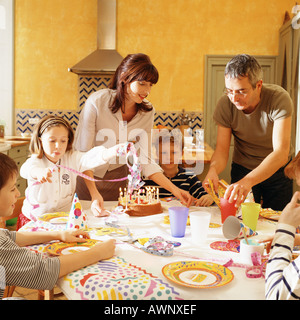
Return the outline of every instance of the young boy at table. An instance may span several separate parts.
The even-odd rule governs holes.
[[[107,259],[113,256],[115,248],[115,240],[110,240],[99,243],[87,251],[51,258],[45,258],[24,247],[31,245],[48,242],[54,240],[59,240],[65,242],[84,242],[89,238],[88,234],[80,230],[70,230],[54,232],[21,232],[9,231],[5,229],[0,229],[0,301],[3,297],[5,286],[19,286],[32,289],[45,290],[51,290],[54,286],[59,278],[73,271],[89,265],[95,263],[100,260]],[[0,217],[7,217],[12,215],[15,204],[20,194],[16,186],[16,182],[18,175],[18,168],[15,162],[5,154],[0,153]]]
[[[213,202],[212,197],[208,194],[206,192],[197,176],[191,171],[179,166],[182,158],[182,136],[180,130],[174,129],[172,131],[167,129],[162,129],[159,134],[158,138],[156,138],[154,144],[160,167],[164,170],[164,175],[174,184],[181,189],[189,192],[194,199],[193,205],[198,206],[210,206]],[[165,189],[160,187],[159,190],[159,195],[161,198],[172,197],[172,193]],[[152,180],[145,180],[146,186],[158,186]]]
[[[297,227],[300,226],[300,192],[296,192],[291,201],[284,209],[280,216],[277,226],[275,234],[272,240],[271,249],[266,270],[266,299],[300,299],[300,256],[292,261],[293,246],[300,245],[300,234],[295,235]],[[291,179],[295,179],[298,185],[300,185],[300,151],[285,169],[285,174]]]

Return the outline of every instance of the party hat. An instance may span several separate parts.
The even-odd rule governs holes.
[[[86,214],[82,211],[82,207],[78,197],[76,193],[75,193],[70,211],[68,222],[66,226],[66,229],[81,229],[86,230],[87,228],[87,219]]]

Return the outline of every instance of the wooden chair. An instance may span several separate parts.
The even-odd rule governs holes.
[[[21,212],[22,207],[25,197],[20,197],[17,201],[12,215],[7,217],[4,217],[0,218],[0,228],[6,228],[6,221],[14,218],[18,217]],[[47,290],[43,291],[41,290],[37,290],[38,292],[38,300],[53,300],[54,294],[54,290]],[[13,294],[15,289],[15,286],[6,286],[4,294],[4,298],[7,297],[12,297]]]
[[[6,221],[14,218],[18,217],[21,212],[22,207],[25,197],[20,197],[17,201],[12,215],[7,217],[2,217],[0,221],[0,228],[6,228]],[[15,289],[15,286],[6,286],[4,294],[4,298],[8,297],[12,297],[13,294]]]

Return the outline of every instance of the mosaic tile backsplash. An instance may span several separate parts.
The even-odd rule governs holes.
[[[33,131],[34,123],[31,123],[31,119],[40,119],[45,116],[49,114],[57,115],[62,117],[68,121],[71,125],[75,131],[79,121],[79,111],[71,111],[49,110],[26,110],[16,109],[16,132],[18,136],[22,133],[29,133],[29,134]],[[162,125],[167,126],[171,128],[175,128],[180,126],[180,121],[179,116],[180,112],[176,113],[168,112],[155,112],[154,125]],[[198,129],[203,127],[203,117],[202,113],[194,113],[194,120],[191,126],[192,129]]]
[[[97,90],[108,87],[112,77],[111,75],[101,75],[96,77],[80,76],[78,78],[78,105],[77,110],[73,111],[63,110],[41,110],[15,109],[16,133],[18,136],[22,133],[31,133],[35,124],[33,119],[40,119],[49,114],[57,115],[61,116],[69,122],[75,131],[79,121],[79,116],[81,111],[84,106],[86,100],[90,94]],[[180,116],[181,112],[157,111],[154,120],[154,125],[162,125],[174,128],[180,126]],[[203,114],[199,112],[188,112],[193,120],[191,124],[191,129],[198,129],[203,127]]]

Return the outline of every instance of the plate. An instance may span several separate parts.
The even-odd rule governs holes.
[[[233,280],[233,273],[227,268],[222,265],[210,262],[198,261],[178,261],[180,262],[175,262],[165,265],[162,270],[163,273],[166,278],[180,285],[188,287],[205,289],[206,288],[213,288],[222,286],[227,284]]]
[[[281,214],[281,211],[276,211],[269,208],[267,209],[261,209],[261,211],[259,213],[260,216],[267,219],[278,221],[279,218]]]
[[[53,255],[65,255],[72,254],[78,252],[87,250],[94,246],[99,241],[92,239],[87,239],[86,242],[69,243],[59,242],[53,243],[47,246],[46,249],[47,252]]]
[[[48,213],[44,214],[38,218],[39,220],[48,222],[54,224],[63,224],[68,222],[69,212],[57,212],[53,213]]]

